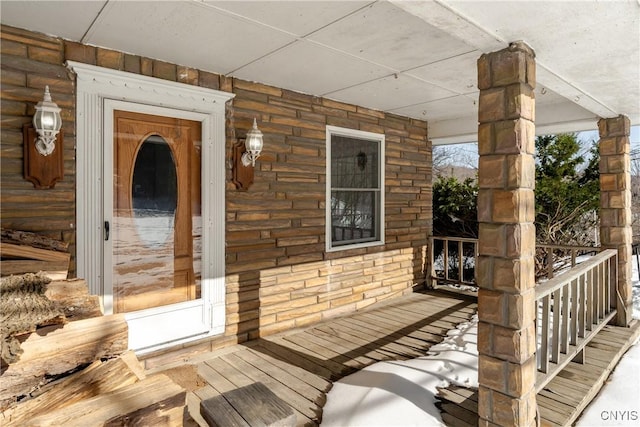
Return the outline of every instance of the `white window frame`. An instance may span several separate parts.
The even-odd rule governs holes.
[[[326,126],[326,185],[325,208],[325,230],[326,252],[333,252],[375,246],[384,245],[385,241],[385,135],[371,132],[333,126]],[[331,140],[333,135],[368,140],[378,143],[379,163],[378,185],[379,191],[379,195],[378,199],[380,204],[378,211],[379,212],[378,225],[379,238],[373,241],[344,244],[333,246],[332,238],[331,195],[332,190],[331,173]]]

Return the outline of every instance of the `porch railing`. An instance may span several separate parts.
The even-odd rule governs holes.
[[[537,284],[535,289],[537,316],[536,320],[537,356],[537,367],[536,390],[540,390],[561,370],[572,360],[583,362],[585,347],[597,332],[615,317],[617,296],[617,251],[612,249],[603,250],[593,247],[549,245],[536,245],[537,264],[536,269]],[[431,266],[430,284],[475,285],[474,273],[478,250],[478,239],[450,237],[432,237],[430,250]],[[586,254],[596,254],[579,263],[579,257]]]
[[[475,277],[475,266],[478,253],[478,240],[473,238],[466,238],[443,236],[435,236],[430,238],[430,263],[431,267],[429,285],[440,285],[476,286]],[[536,244],[536,281],[551,279],[560,273],[576,266],[581,256],[596,254],[601,250],[597,247],[561,245]]]
[[[430,242],[430,264],[431,268],[429,284],[433,286],[437,284],[476,286],[475,277],[475,266],[478,253],[478,240],[471,238],[449,237],[431,237]]]
[[[536,281],[544,278],[549,279],[553,278],[557,273],[567,269],[572,268],[577,265],[578,256],[589,255],[594,255],[598,253],[600,249],[598,247],[582,246],[554,245],[544,244],[536,244]]]
[[[565,273],[536,286],[537,327],[537,352],[538,374],[536,380],[536,391],[540,390],[567,364],[574,359],[581,361],[584,356],[584,348],[594,335],[616,315],[617,250],[610,249],[603,251]]]

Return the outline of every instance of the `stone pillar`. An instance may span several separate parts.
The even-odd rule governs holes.
[[[598,120],[599,135],[600,171],[600,229],[601,247],[618,249],[617,294],[614,298],[617,309],[616,323],[620,326],[627,326],[632,318],[632,234],[630,152],[630,120],[624,116],[619,116],[615,118]]]
[[[534,196],[535,176],[534,154],[535,148],[535,98],[535,55],[532,49],[522,42],[515,42],[503,50],[481,56],[478,61],[479,111],[478,149],[479,153],[479,193],[478,197],[479,255],[476,272],[478,287],[479,413],[481,426],[531,426],[535,424],[536,408],[535,380],[536,374],[535,331],[535,224]]]

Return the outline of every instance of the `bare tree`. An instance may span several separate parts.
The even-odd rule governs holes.
[[[454,176],[462,180],[475,175],[477,171],[478,156],[477,143],[468,143],[466,144],[439,145],[433,147],[433,170],[434,176]],[[461,173],[464,176],[456,176]]]

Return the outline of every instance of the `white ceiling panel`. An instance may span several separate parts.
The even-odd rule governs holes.
[[[596,115],[576,104],[566,100],[549,104],[536,104],[536,122],[539,122],[541,127],[553,125],[559,125],[563,123],[575,123],[588,122],[590,126],[586,128],[591,129],[596,128],[598,119]],[[567,128],[566,132],[585,129],[575,129]],[[537,130],[536,134],[541,134]]]
[[[553,1],[389,0],[267,0],[75,1],[0,0],[0,19],[3,24],[73,40],[319,96],[328,96],[345,102],[428,120],[434,141],[461,142],[475,139],[477,128],[477,59],[481,54],[505,48],[513,41],[523,40],[535,51],[537,68],[537,130],[546,131],[594,129],[598,117],[628,116],[634,125],[640,124],[640,7],[639,1]]]
[[[311,0],[305,1],[217,1],[205,0],[204,3],[254,20],[263,24],[286,31],[301,37],[305,36],[334,22],[355,11],[372,3],[373,0],[360,1],[356,0],[344,1],[315,1]]]
[[[328,97],[335,99],[344,101],[349,100],[355,100],[357,105],[367,101],[371,108],[382,110],[393,110],[402,107],[419,103],[454,96],[453,92],[428,84],[406,75],[400,74],[394,74],[372,81],[327,94]]]
[[[382,77],[391,73],[392,70],[349,56],[337,51],[329,49],[308,41],[300,40],[272,54],[258,60],[234,72],[234,76],[244,79],[257,81],[314,95],[324,95],[338,90]]]
[[[391,110],[394,113],[423,120],[431,121],[451,119],[461,116],[477,116],[477,96],[456,95],[450,97],[436,100],[429,102],[412,105]]]
[[[35,31],[73,40],[80,40],[91,25],[93,21],[107,1],[13,1],[1,0],[0,5],[0,16],[3,22],[10,22],[12,26],[31,29]]]
[[[539,83],[543,83],[547,75],[564,82],[563,87],[554,85],[554,90],[571,100],[604,116],[609,116],[623,110],[637,122],[640,116],[640,3],[636,1],[590,1],[568,2],[547,1],[529,2],[512,2],[508,4],[498,1],[447,1],[448,7],[473,19],[480,27],[491,30],[503,40],[525,40],[535,51],[538,68],[542,70],[538,74]]]
[[[407,71],[406,74],[410,75],[428,82],[435,82],[445,88],[459,94],[466,94],[477,90],[477,60],[483,53],[475,50],[457,56],[451,57],[446,60],[433,63]]]
[[[108,47],[179,64],[225,74],[295,40],[293,36],[202,4],[198,2],[138,2],[119,1],[110,3],[100,17],[88,39],[89,43]]]
[[[407,70],[473,50],[469,46],[428,24],[419,18],[407,13],[388,2],[377,2],[313,34],[309,38],[314,41],[399,71]]]

